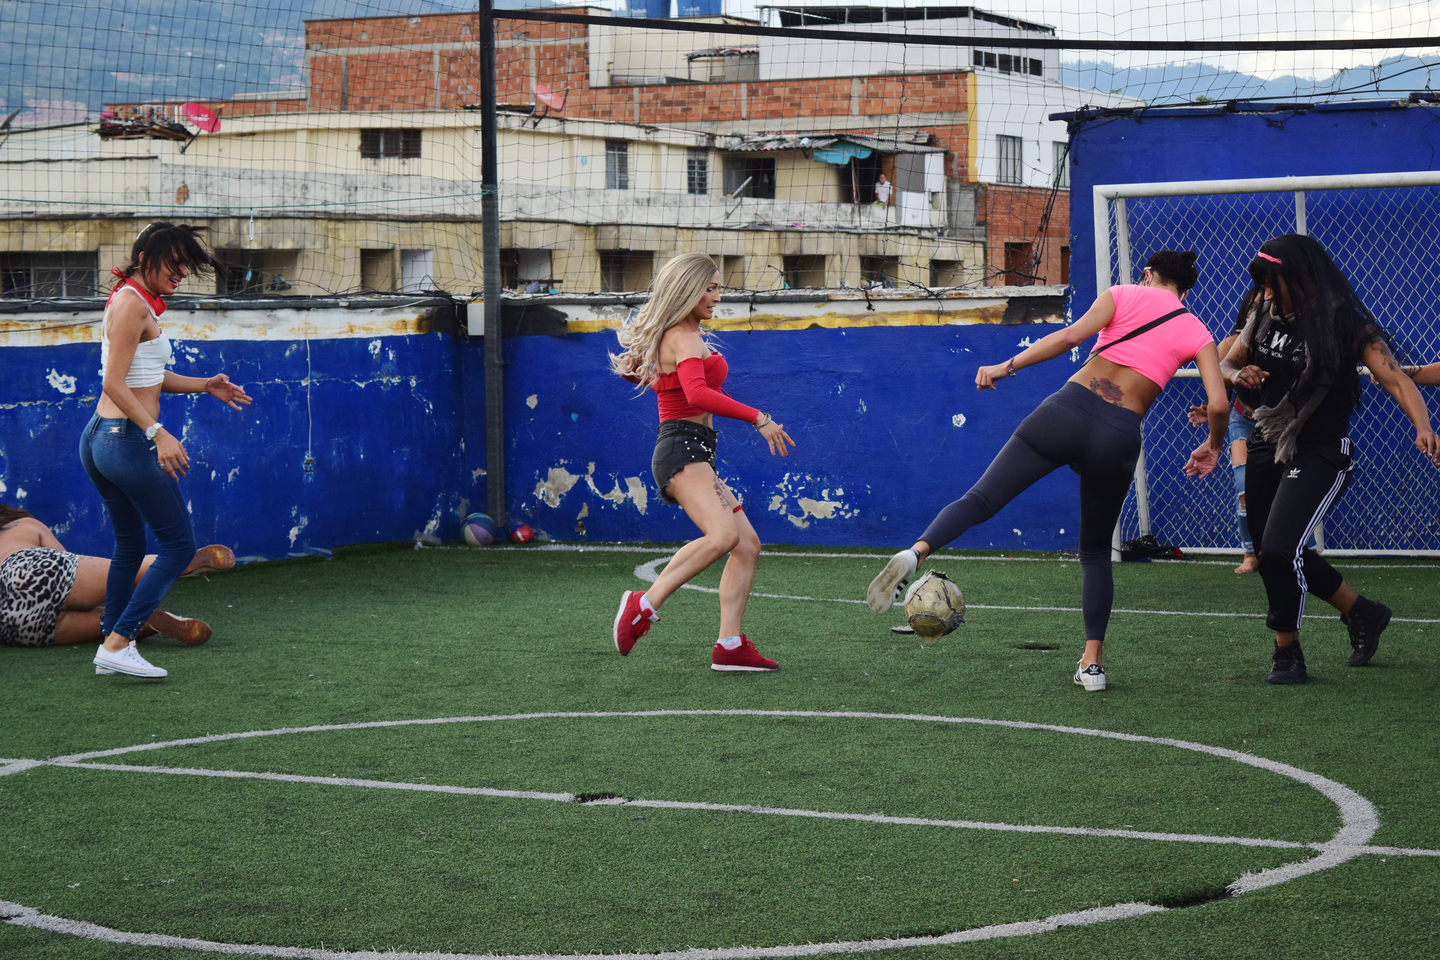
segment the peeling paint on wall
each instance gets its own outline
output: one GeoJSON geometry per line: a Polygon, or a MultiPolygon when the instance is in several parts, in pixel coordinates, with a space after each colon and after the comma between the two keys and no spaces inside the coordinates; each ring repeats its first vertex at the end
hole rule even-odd
{"type": "Polygon", "coordinates": [[[955,414],[951,419],[952,425],[956,428],[960,428],[964,426],[967,421],[967,419],[964,414],[955,414]]]}
{"type": "Polygon", "coordinates": [[[826,486],[812,496],[801,494],[807,487],[812,490],[824,480],[818,481],[810,475],[798,476],[787,472],[777,486],[778,492],[771,496],[768,509],[779,514],[800,529],[809,528],[812,519],[819,520],[849,519],[857,515],[858,511],[839,498],[845,495],[844,488],[837,486],[832,489],[826,486]]]}
{"type": "Polygon", "coordinates": [[[290,546],[293,547],[299,535],[309,523],[308,517],[300,516],[297,524],[293,525],[288,534],[290,546]]]}
{"type": "Polygon", "coordinates": [[[525,401],[527,405],[531,410],[535,409],[538,403],[538,395],[532,394],[525,401]]]}
{"type": "Polygon", "coordinates": [[[535,496],[551,507],[558,507],[561,500],[581,477],[565,470],[563,466],[549,468],[547,479],[537,483],[535,490],[535,496]]]}
{"type": "Polygon", "coordinates": [[[51,387],[63,394],[74,394],[77,387],[77,379],[73,376],[60,374],[53,368],[48,371],[47,380],[51,387]]]}
{"type": "Polygon", "coordinates": [[[648,491],[639,477],[628,477],[625,481],[630,498],[636,505],[638,512],[642,515],[646,513],[648,496],[648,491]]]}

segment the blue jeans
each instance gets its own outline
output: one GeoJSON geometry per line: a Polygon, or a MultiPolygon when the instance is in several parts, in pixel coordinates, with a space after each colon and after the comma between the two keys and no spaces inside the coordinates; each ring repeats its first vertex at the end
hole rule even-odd
{"type": "Polygon", "coordinates": [[[191,561],[196,549],[189,515],[177,481],[162,470],[157,461],[156,446],[137,425],[125,418],[103,418],[96,414],[85,427],[78,451],[85,470],[101,495],[114,530],[115,546],[107,581],[105,607],[101,628],[102,636],[118,633],[132,641],[191,561]],[[135,580],[145,557],[147,524],[159,543],[159,555],[137,586],[135,580]]]}

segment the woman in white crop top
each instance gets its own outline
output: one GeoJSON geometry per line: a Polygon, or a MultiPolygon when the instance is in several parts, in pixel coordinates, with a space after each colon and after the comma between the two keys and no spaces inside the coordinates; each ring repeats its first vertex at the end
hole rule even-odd
{"type": "Polygon", "coordinates": [[[182,376],[165,368],[173,354],[159,321],[167,306],[162,298],[175,292],[192,270],[207,271],[219,265],[196,236],[202,228],[156,221],[144,228],[134,242],[127,266],[112,271],[119,279],[104,310],[101,334],[102,395],[80,441],[81,461],[104,501],[117,540],[108,575],[101,631],[104,640],[94,659],[97,674],[120,673],[145,677],[165,677],[166,671],[150,664],[135,650],[134,639],[195,555],[194,533],[177,479],[187,473],[190,463],[182,443],[159,423],[161,393],[208,393],[237,410],[252,399],[223,373],[206,378],[182,376]],[[145,555],[147,525],[161,546],[157,557],[136,584],[145,555]]]}

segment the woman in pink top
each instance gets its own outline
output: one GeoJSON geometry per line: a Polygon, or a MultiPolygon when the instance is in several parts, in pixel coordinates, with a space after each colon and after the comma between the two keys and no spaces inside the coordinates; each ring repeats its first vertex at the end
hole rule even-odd
{"type": "Polygon", "coordinates": [[[1061,466],[1070,466],[1080,477],[1081,518],[1079,540],[1086,647],[1073,680],[1087,691],[1105,690],[1102,646],[1113,601],[1110,542],[1141,448],[1140,420],[1176,370],[1193,359],[1200,371],[1208,398],[1209,439],[1192,453],[1184,469],[1189,476],[1205,476],[1216,466],[1225,435],[1229,408],[1214,341],[1201,322],[1183,309],[1182,296],[1198,279],[1193,252],[1160,251],[1148,260],[1139,285],[1118,285],[1101,294],[1079,321],[1047,336],[1004,363],[978,368],[976,389],[995,389],[997,380],[1070,351],[1098,333],[1097,347],[1061,390],[1049,397],[1024,420],[972,490],[942,510],[912,548],[896,554],[871,584],[866,599],[874,612],[889,610],[899,590],[927,556],[994,515],[1021,492],[1061,466]]]}

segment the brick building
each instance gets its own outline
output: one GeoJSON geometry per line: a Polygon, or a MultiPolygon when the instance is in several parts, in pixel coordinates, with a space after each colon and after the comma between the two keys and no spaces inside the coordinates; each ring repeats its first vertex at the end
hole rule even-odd
{"type": "MultiPolygon", "coordinates": [[[[973,64],[899,73],[891,60],[855,61],[842,40],[826,65],[823,42],[798,56],[733,35],[644,30],[643,23],[617,18],[614,26],[505,19],[496,21],[503,268],[507,287],[578,292],[643,289],[662,260],[685,250],[706,250],[720,260],[727,285],[738,287],[1058,283],[1067,277],[1068,194],[1048,188],[1054,172],[1024,158],[1028,141],[1011,128],[1019,109],[1043,118],[1051,110],[1117,99],[1062,87],[1044,75],[1051,64],[1015,54],[1006,69],[987,67],[981,51],[973,64]],[[892,185],[888,204],[875,204],[880,175],[892,185]],[[562,107],[542,105],[540,93],[554,93],[562,107]]],[[[224,127],[191,143],[101,134],[96,158],[115,163],[5,170],[31,222],[4,241],[10,251],[89,244],[108,265],[133,233],[124,221],[110,226],[110,210],[209,220],[216,245],[241,279],[222,290],[307,293],[437,286],[461,293],[480,288],[478,22],[472,13],[305,22],[305,88],[248,94],[217,105],[224,127]],[[85,232],[69,231],[77,199],[92,207],[85,232]]],[[[113,125],[135,115],[178,118],[179,104],[119,107],[113,125]]],[[[566,11],[606,16],[594,7],[566,11]]]]}

